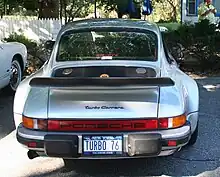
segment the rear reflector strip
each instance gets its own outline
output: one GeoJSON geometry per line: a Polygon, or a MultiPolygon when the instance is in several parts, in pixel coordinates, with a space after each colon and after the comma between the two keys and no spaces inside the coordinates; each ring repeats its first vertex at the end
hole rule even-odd
{"type": "Polygon", "coordinates": [[[151,130],[162,129],[177,128],[183,126],[186,122],[186,116],[184,115],[180,115],[180,116],[165,118],[137,119],[132,119],[134,120],[129,119],[113,120],[79,120],[71,119],[73,120],[60,120],[36,119],[23,116],[22,119],[22,123],[25,128],[37,130],[47,131],[140,131],[151,130]]]}
{"type": "Polygon", "coordinates": [[[84,121],[80,120],[75,121],[59,120],[49,120],[48,123],[48,130],[51,131],[140,131],[158,129],[158,120],[156,119],[152,119],[146,120],[140,119],[142,120],[96,120],[84,121]]]}
{"type": "Polygon", "coordinates": [[[28,142],[27,145],[29,148],[36,148],[37,147],[37,143],[35,142],[28,142]]]}
{"type": "Polygon", "coordinates": [[[168,146],[177,146],[177,141],[175,140],[168,140],[168,146]]]}

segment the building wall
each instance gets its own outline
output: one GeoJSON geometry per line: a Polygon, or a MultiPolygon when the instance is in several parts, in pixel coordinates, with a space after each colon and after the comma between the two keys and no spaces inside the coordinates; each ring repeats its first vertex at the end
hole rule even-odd
{"type": "Polygon", "coordinates": [[[187,12],[187,1],[189,0],[182,0],[182,22],[187,23],[187,22],[192,23],[194,23],[198,21],[198,16],[196,15],[191,15],[189,16],[187,12]]]}

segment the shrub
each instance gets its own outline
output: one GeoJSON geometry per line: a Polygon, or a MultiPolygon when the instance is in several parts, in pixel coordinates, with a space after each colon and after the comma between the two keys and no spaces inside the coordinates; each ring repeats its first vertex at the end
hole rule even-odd
{"type": "Polygon", "coordinates": [[[24,46],[25,44],[27,48],[32,48],[37,47],[37,43],[35,41],[31,40],[24,36],[26,35],[22,34],[21,29],[19,33],[14,32],[10,34],[8,38],[4,38],[4,41],[7,42],[19,42],[24,44],[24,46]]]}
{"type": "Polygon", "coordinates": [[[192,58],[196,59],[197,65],[199,70],[203,72],[211,69],[212,70],[219,70],[220,68],[220,32],[217,31],[215,25],[210,25],[207,20],[198,23],[196,23],[193,25],[187,24],[181,25],[177,30],[168,32],[169,33],[164,34],[164,38],[166,42],[171,42],[176,45],[178,43],[182,44],[183,46],[183,51],[186,55],[187,57],[184,62],[187,62],[188,58],[192,58]]]}

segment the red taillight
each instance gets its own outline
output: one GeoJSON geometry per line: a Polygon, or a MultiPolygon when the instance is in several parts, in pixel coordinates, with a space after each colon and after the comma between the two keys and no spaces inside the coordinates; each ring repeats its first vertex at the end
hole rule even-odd
{"type": "Polygon", "coordinates": [[[49,120],[48,123],[48,130],[51,131],[140,131],[156,129],[158,128],[158,120],[156,119],[141,120],[143,119],[139,120],[105,120],[107,121],[101,120],[95,120],[89,121],[87,120],[83,121],[81,120],[77,121],[57,120],[49,120]]]}
{"type": "Polygon", "coordinates": [[[146,120],[146,127],[144,128],[149,129],[158,129],[158,120],[146,120]]]}
{"type": "Polygon", "coordinates": [[[186,122],[186,116],[184,115],[180,115],[180,116],[165,118],[159,118],[159,127],[163,129],[172,128],[177,128],[183,126],[186,122]]]}
{"type": "Polygon", "coordinates": [[[169,124],[168,119],[169,118],[160,118],[159,121],[159,127],[162,128],[168,128],[168,122],[169,124]]]}
{"type": "Polygon", "coordinates": [[[176,140],[169,140],[168,142],[168,146],[176,146],[177,144],[176,140]]]}
{"type": "Polygon", "coordinates": [[[180,116],[165,118],[143,119],[138,119],[128,120],[124,119],[118,120],[73,120],[75,119],[69,120],[53,120],[41,119],[31,118],[23,116],[23,122],[22,122],[24,127],[30,129],[46,131],[48,130],[51,131],[142,131],[151,130],[162,129],[177,128],[183,126],[186,122],[186,116],[184,115],[180,115],[180,116]]]}
{"type": "Polygon", "coordinates": [[[48,130],[59,130],[60,126],[60,121],[56,121],[48,120],[48,130]]]}
{"type": "Polygon", "coordinates": [[[27,143],[27,146],[31,148],[36,148],[37,147],[37,143],[35,142],[31,142],[27,143]]]}

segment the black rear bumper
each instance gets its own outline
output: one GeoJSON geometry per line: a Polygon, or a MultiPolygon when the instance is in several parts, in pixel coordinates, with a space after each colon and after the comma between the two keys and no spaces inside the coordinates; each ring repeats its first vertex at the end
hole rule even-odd
{"type": "MultiPolygon", "coordinates": [[[[43,153],[49,157],[72,158],[79,158],[83,157],[86,158],[90,156],[84,155],[83,152],[79,153],[79,149],[81,148],[79,136],[75,135],[59,135],[49,134],[45,135],[43,140],[30,139],[22,137],[17,133],[17,141],[25,146],[29,149],[34,151],[43,153]]],[[[127,142],[127,152],[124,151],[123,154],[117,155],[94,155],[98,158],[100,156],[108,158],[108,156],[113,157],[140,157],[142,156],[147,157],[158,156],[162,152],[163,148],[177,149],[178,147],[183,145],[187,143],[189,139],[189,136],[184,137],[177,139],[175,139],[177,143],[175,147],[168,147],[168,140],[162,139],[160,134],[132,134],[128,135],[127,142]]]]}

